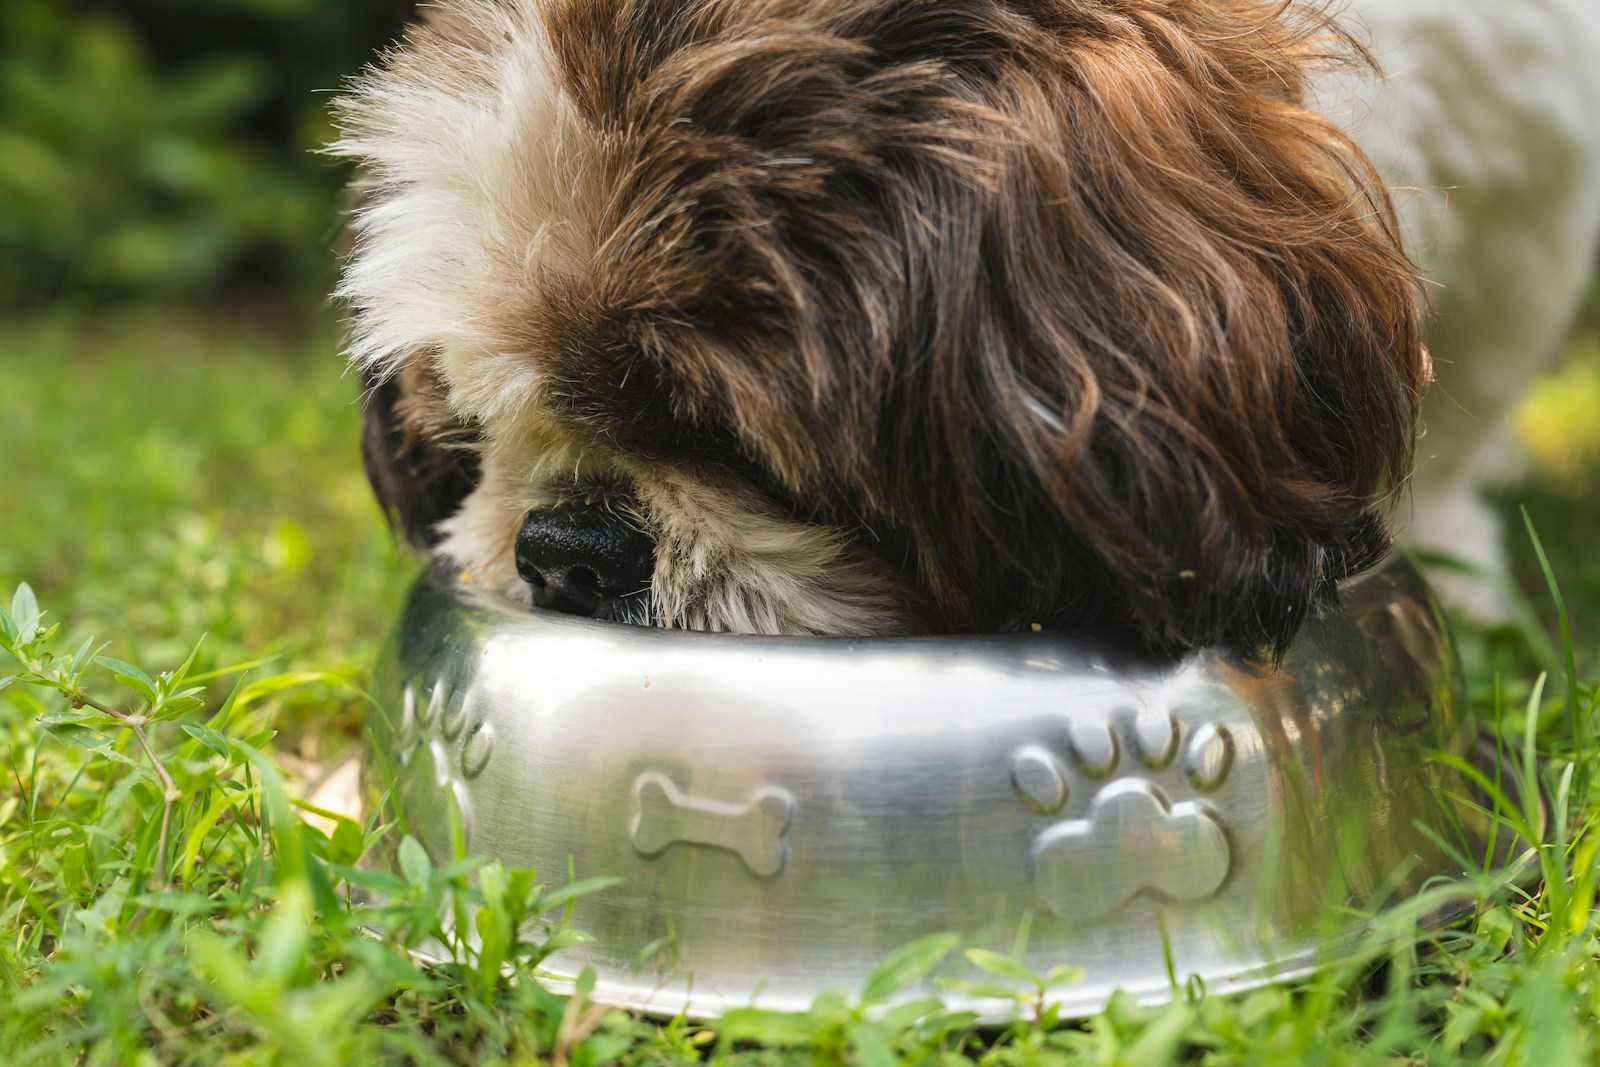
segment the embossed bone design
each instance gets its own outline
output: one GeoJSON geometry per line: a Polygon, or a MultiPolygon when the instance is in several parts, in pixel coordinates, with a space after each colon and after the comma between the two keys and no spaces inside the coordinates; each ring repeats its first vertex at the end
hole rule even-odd
{"type": "Polygon", "coordinates": [[[658,772],[645,772],[636,779],[634,787],[638,810],[631,829],[634,846],[644,856],[654,856],[679,843],[720,848],[737,854],[751,873],[761,878],[771,878],[782,872],[788,847],[784,841],[796,803],[787,791],[769,786],[756,791],[745,805],[683,794],[669,778],[658,772]]]}
{"type": "Polygon", "coordinates": [[[1055,913],[1070,921],[1095,922],[1106,917],[1139,892],[1151,892],[1169,899],[1192,903],[1219,891],[1229,872],[1230,850],[1224,829],[1210,810],[1198,801],[1172,804],[1157,785],[1142,779],[1122,779],[1108,784],[1095,796],[1087,819],[1064,821],[1048,828],[1036,841],[1029,860],[1036,890],[1055,913]],[[1098,871],[1101,892],[1083,893],[1083,871],[1098,871]],[[1152,855],[1164,858],[1158,867],[1149,863],[1152,855]]]}

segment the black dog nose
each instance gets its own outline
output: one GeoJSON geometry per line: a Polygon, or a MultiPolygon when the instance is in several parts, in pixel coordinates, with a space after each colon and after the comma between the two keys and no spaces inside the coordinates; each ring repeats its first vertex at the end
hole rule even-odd
{"type": "Polygon", "coordinates": [[[609,616],[625,600],[649,589],[654,563],[654,544],[648,535],[602,506],[582,504],[566,504],[537,509],[527,515],[516,539],[515,558],[519,576],[532,587],[532,605],[584,616],[609,616]]]}

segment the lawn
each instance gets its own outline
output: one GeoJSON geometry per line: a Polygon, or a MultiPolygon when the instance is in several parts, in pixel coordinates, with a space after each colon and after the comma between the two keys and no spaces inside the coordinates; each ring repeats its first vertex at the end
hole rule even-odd
{"type": "Polygon", "coordinates": [[[1456,929],[1419,936],[1403,923],[1384,923],[1361,958],[1300,984],[1232,997],[1182,996],[1162,1010],[1119,1002],[1084,1024],[1028,1017],[992,1030],[931,1006],[884,1015],[877,996],[916,976],[907,956],[888,960],[871,995],[848,989],[794,1018],[743,1012],[719,1024],[657,1023],[550,994],[527,976],[548,948],[515,936],[527,915],[560,909],[563,872],[509,872],[468,860],[436,872],[412,860],[394,877],[356,867],[383,829],[344,821],[326,836],[294,816],[297,789],[359,739],[365,675],[417,564],[391,542],[360,473],[355,381],[340,377],[331,323],[285,332],[269,316],[126,313],[0,321],[0,369],[8,396],[0,428],[0,642],[0,675],[33,674],[0,686],[0,762],[11,787],[0,791],[0,1063],[168,1064],[825,1063],[1357,1064],[1570,1064],[1599,1060],[1594,819],[1574,791],[1596,759],[1572,746],[1568,710],[1592,717],[1600,624],[1600,510],[1591,487],[1600,470],[1600,304],[1575,337],[1572,357],[1524,424],[1535,473],[1501,501],[1518,528],[1526,504],[1570,608],[1573,643],[1565,645],[1533,542],[1515,537],[1516,577],[1530,608],[1525,626],[1459,627],[1480,712],[1515,744],[1532,735],[1547,782],[1571,796],[1574,818],[1542,857],[1546,878],[1536,895],[1486,886],[1478,918],[1456,929]],[[479,904],[484,945],[449,966],[423,968],[405,950],[439,931],[439,914],[479,904]],[[357,910],[356,892],[375,883],[390,893],[385,907],[357,910]],[[1567,651],[1579,667],[1569,687],[1567,651]]]}

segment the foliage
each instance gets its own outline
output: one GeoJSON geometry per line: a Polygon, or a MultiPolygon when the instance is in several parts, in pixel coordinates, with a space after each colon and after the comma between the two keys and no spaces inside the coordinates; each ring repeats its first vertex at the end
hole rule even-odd
{"type": "Polygon", "coordinates": [[[1530,463],[1576,497],[1590,491],[1589,478],[1600,465],[1600,422],[1594,415],[1600,408],[1600,331],[1584,331],[1572,346],[1566,363],[1552,376],[1538,383],[1517,411],[1515,423],[1518,441],[1529,454],[1530,463]]]}
{"type": "Polygon", "coordinates": [[[403,5],[392,0],[347,0],[332,5],[299,0],[155,0],[139,5],[32,0],[9,0],[0,7],[0,290],[10,301],[69,297],[97,300],[129,295],[195,298],[271,285],[277,298],[326,290],[331,274],[331,243],[340,172],[312,152],[329,138],[323,91],[337,86],[395,32],[403,5]]]}
{"type": "MultiPolygon", "coordinates": [[[[1542,534],[1551,564],[1560,576],[1577,633],[1600,633],[1600,553],[1595,552],[1592,531],[1600,527],[1600,493],[1594,492],[1600,475],[1600,425],[1596,405],[1600,403],[1600,278],[1595,279],[1564,359],[1552,375],[1535,384],[1517,408],[1513,425],[1528,462],[1528,478],[1499,488],[1496,495],[1513,531],[1522,528],[1517,509],[1525,507],[1542,534]]],[[[1556,629],[1557,620],[1550,602],[1529,606],[1524,625],[1500,628],[1494,635],[1503,653],[1506,646],[1556,629]]],[[[1508,537],[1513,567],[1512,588],[1540,589],[1545,586],[1542,563],[1525,538],[1508,537]]],[[[1496,657],[1494,670],[1527,674],[1525,661],[1496,657]]],[[[1539,649],[1538,663],[1549,670],[1559,666],[1554,649],[1539,649]]],[[[1580,662],[1590,662],[1596,651],[1592,646],[1577,649],[1580,662]]]]}
{"type": "Polygon", "coordinates": [[[0,613],[0,646],[22,669],[5,681],[45,691],[12,697],[47,736],[90,764],[60,781],[49,770],[63,753],[39,746],[26,770],[14,765],[20,793],[7,804],[1,913],[12,937],[0,950],[0,977],[8,997],[0,1038],[8,1062],[73,1062],[87,1045],[89,1062],[134,1063],[159,1050],[160,1059],[216,1062],[233,1052],[240,1062],[334,1064],[407,1054],[426,1047],[407,1026],[356,1026],[366,1019],[422,1009],[432,1038],[465,1054],[555,1046],[569,1006],[534,983],[509,980],[580,935],[562,928],[537,943],[518,934],[530,920],[557,911],[590,885],[548,892],[534,873],[466,857],[435,869],[413,838],[399,841],[399,875],[355,866],[392,827],[340,818],[326,835],[301,822],[278,766],[260,750],[274,735],[251,712],[284,686],[283,676],[237,682],[204,724],[189,720],[207,704],[207,685],[235,671],[193,675],[194,653],[179,668],[154,675],[102,654],[91,637],[69,659],[52,654],[56,634],[25,583],[0,613]],[[452,962],[426,970],[405,954],[425,944],[439,945],[452,962]],[[457,933],[471,908],[482,939],[469,943],[457,933]],[[164,725],[179,725],[158,752],[148,738],[164,725]],[[357,908],[357,892],[380,891],[381,902],[357,908]],[[121,732],[134,738],[143,757],[129,755],[121,732]],[[496,1025],[484,1031],[476,1012],[496,1025]]]}

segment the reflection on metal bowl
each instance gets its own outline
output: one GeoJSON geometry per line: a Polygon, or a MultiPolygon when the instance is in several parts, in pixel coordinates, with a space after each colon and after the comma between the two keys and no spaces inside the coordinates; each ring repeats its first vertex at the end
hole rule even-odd
{"type": "MultiPolygon", "coordinates": [[[[579,900],[571,923],[596,937],[547,961],[557,977],[593,965],[597,1000],[656,1013],[712,1016],[737,1005],[800,1010],[825,988],[855,990],[890,950],[928,933],[957,932],[968,946],[1008,951],[1026,927],[1022,963],[1039,975],[1066,964],[1083,972],[1050,992],[1067,1015],[1095,1012],[1118,987],[1147,1002],[1164,999],[1191,974],[1215,992],[1306,972],[1361,934],[1360,912],[1412,897],[1428,879],[1462,873],[1439,842],[1483,855],[1489,820],[1456,798],[1474,790],[1438,753],[1482,759],[1453,648],[1437,605],[1411,564],[1400,560],[1347,586],[1342,611],[1310,623],[1277,671],[1216,650],[1162,663],[1098,637],[1048,632],[954,637],[843,639],[729,636],[640,628],[471,601],[445,579],[428,575],[415,588],[381,668],[368,781],[390,780],[409,827],[437,861],[450,858],[452,803],[458,807],[469,853],[540,870],[552,885],[576,875],[622,875],[624,883],[579,900]]],[[[1001,1018],[1011,1005],[945,987],[945,1003],[1001,1018]]],[[[944,974],[974,979],[957,954],[944,974]]]]}

